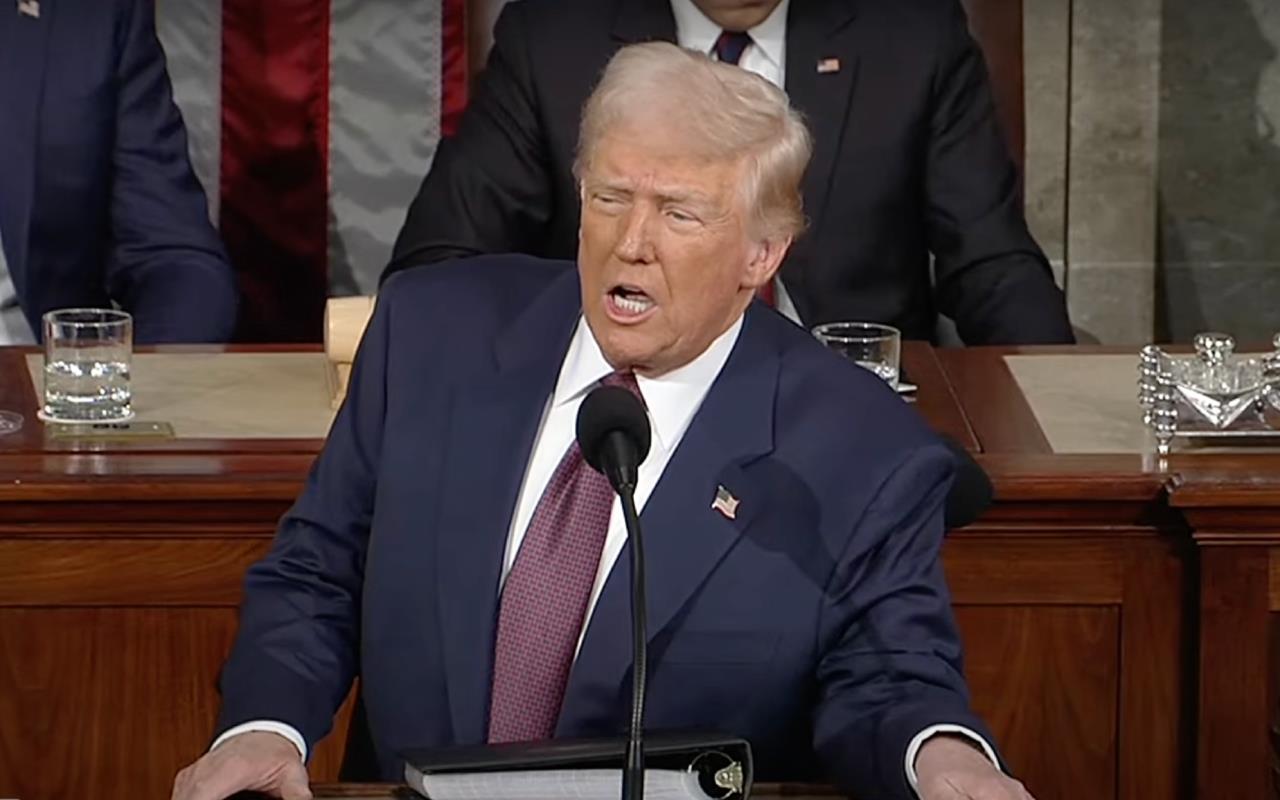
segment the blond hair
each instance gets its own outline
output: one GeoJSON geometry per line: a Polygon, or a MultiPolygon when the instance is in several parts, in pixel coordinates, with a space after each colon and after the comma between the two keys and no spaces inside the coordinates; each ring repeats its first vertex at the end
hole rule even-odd
{"type": "Polygon", "coordinates": [[[812,150],[811,137],[799,113],[791,107],[785,93],[761,77],[733,65],[719,63],[702,54],[660,41],[626,46],[613,56],[583,110],[574,174],[580,181],[590,164],[594,150],[609,128],[640,114],[663,114],[684,133],[692,155],[718,160],[746,159],[742,191],[753,231],[762,238],[784,238],[797,235],[805,228],[801,184],[812,150]]]}

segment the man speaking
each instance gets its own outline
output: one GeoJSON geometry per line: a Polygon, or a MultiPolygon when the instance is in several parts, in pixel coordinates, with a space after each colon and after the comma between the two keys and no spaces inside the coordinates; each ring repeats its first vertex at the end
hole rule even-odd
{"type": "Polygon", "coordinates": [[[649,728],[720,730],[750,739],[760,780],[831,780],[862,798],[1027,800],[1025,789],[999,771],[989,735],[968,708],[959,645],[938,554],[952,463],[947,450],[884,382],[827,351],[800,329],[752,298],[774,273],[803,222],[799,185],[810,154],[810,136],[780,90],[751,74],[665,43],[626,47],[614,57],[584,111],[577,167],[582,203],[578,265],[508,255],[398,274],[386,284],[357,359],[348,396],[300,499],[281,524],[272,552],[248,572],[238,637],[222,676],[223,703],[214,748],[175,779],[177,800],[219,800],[243,788],[307,799],[306,753],[327,732],[357,673],[381,778],[397,780],[407,748],[622,734],[630,706],[629,576],[623,518],[603,478],[584,464],[572,432],[579,404],[600,382],[628,387],[644,401],[654,437],[637,484],[649,565],[649,728]]]}

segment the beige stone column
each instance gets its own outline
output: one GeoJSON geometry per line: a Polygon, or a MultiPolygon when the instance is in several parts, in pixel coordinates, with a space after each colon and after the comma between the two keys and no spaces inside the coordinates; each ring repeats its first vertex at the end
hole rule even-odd
{"type": "Polygon", "coordinates": [[[1106,343],[1133,344],[1149,342],[1154,334],[1154,310],[1157,257],[1157,192],[1161,26],[1161,0],[1072,0],[1069,135],[1066,181],[1066,282],[1069,307],[1075,324],[1086,334],[1106,343]]]}

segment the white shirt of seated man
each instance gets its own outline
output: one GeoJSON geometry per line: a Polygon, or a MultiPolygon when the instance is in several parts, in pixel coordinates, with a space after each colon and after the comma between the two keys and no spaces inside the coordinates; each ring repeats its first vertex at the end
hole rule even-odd
{"type": "MultiPolygon", "coordinates": [[[[737,157],[707,158],[705,147],[690,148],[694,127],[669,124],[682,116],[671,107],[698,108],[685,97],[629,97],[619,104],[631,111],[611,117],[610,125],[586,143],[580,168],[582,201],[578,263],[581,281],[583,316],[545,412],[511,526],[503,567],[510,569],[524,528],[557,462],[572,439],[572,421],[585,390],[610,370],[634,370],[655,430],[655,449],[641,468],[637,502],[644,503],[733,346],[745,310],[761,285],[772,280],[800,224],[798,184],[804,161],[795,169],[796,207],[789,223],[762,226],[742,190],[745,161],[737,157]]],[[[208,753],[176,776],[173,800],[220,800],[237,791],[252,789],[290,800],[307,798],[306,743],[297,731],[282,721],[254,721],[225,732],[208,753]]],[[[902,768],[921,800],[1031,800],[1022,785],[1001,773],[992,747],[974,732],[957,726],[937,726],[919,732],[905,752],[902,768]]],[[[621,521],[616,504],[592,596],[592,604],[622,544],[621,521]]],[[[676,68],[686,70],[688,56],[670,45],[648,44],[624,49],[678,61],[676,68]]],[[[672,86],[672,81],[636,81],[637,86],[672,86]]],[[[786,116],[785,98],[777,92],[782,116],[786,116]]],[[[601,83],[608,84],[617,56],[601,83]]]]}

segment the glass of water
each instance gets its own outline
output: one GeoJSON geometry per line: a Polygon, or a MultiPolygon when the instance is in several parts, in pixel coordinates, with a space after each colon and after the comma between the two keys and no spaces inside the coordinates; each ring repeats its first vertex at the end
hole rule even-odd
{"type": "Polygon", "coordinates": [[[79,308],[50,311],[43,316],[44,364],[44,404],[38,416],[45,421],[64,423],[88,423],[121,422],[133,418],[130,378],[133,331],[132,316],[117,310],[79,308]]]}
{"type": "Polygon", "coordinates": [[[824,344],[862,367],[871,371],[886,381],[896,390],[899,382],[901,339],[900,330],[890,326],[876,323],[852,322],[835,322],[817,326],[812,330],[815,337],[824,344]]]}

